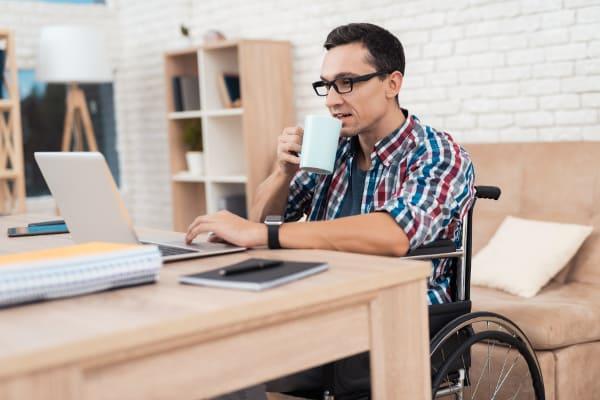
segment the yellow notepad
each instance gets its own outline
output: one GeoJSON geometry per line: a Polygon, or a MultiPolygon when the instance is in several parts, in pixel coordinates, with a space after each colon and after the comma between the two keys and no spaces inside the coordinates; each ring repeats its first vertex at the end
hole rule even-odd
{"type": "Polygon", "coordinates": [[[162,264],[162,258],[157,246],[94,242],[82,244],[0,256],[0,306],[12,305],[26,302],[78,295],[117,287],[128,286],[156,281],[162,264]]]}
{"type": "Polygon", "coordinates": [[[141,247],[140,245],[100,242],[91,242],[87,243],[62,247],[45,249],[28,252],[17,253],[5,255],[0,255],[0,266],[19,264],[41,261],[49,261],[64,258],[83,256],[96,256],[105,255],[111,252],[135,249],[141,247]]]}

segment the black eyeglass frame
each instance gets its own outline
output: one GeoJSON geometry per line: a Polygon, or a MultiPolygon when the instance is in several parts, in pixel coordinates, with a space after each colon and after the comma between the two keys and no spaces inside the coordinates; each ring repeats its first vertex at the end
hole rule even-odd
{"type": "Polygon", "coordinates": [[[374,77],[379,76],[390,74],[390,72],[384,71],[377,71],[375,72],[355,77],[343,77],[335,79],[331,81],[322,80],[313,82],[312,85],[315,92],[318,96],[323,97],[327,96],[332,86],[338,94],[346,94],[352,92],[355,83],[367,81],[374,77]],[[350,82],[349,90],[345,91],[340,91],[337,84],[335,82],[340,80],[346,80],[350,82]],[[325,94],[321,94],[317,91],[319,87],[326,87],[327,91],[325,94]]]}

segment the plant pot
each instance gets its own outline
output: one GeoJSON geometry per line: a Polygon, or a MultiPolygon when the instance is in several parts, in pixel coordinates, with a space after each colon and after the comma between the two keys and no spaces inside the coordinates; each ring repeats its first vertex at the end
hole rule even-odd
{"type": "Polygon", "coordinates": [[[204,161],[203,152],[195,151],[187,151],[186,154],[186,160],[189,172],[195,175],[204,175],[204,161]]]}

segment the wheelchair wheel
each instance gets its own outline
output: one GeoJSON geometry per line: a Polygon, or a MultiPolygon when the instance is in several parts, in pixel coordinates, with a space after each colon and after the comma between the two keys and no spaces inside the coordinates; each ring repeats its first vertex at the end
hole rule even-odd
{"type": "Polygon", "coordinates": [[[524,334],[513,322],[497,314],[486,312],[478,312],[464,315],[451,321],[433,337],[430,344],[432,373],[432,395],[434,399],[475,399],[479,400],[506,399],[516,400],[521,399],[544,400],[544,385],[538,362],[530,343],[524,334]]]}

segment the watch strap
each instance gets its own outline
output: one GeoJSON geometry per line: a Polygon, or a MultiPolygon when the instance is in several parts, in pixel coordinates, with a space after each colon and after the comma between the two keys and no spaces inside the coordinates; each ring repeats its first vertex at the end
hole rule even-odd
{"type": "Polygon", "coordinates": [[[268,234],[268,248],[271,249],[281,249],[280,243],[279,240],[279,232],[280,224],[267,224],[268,234]]]}

